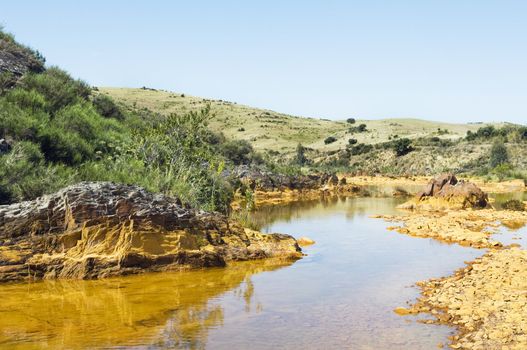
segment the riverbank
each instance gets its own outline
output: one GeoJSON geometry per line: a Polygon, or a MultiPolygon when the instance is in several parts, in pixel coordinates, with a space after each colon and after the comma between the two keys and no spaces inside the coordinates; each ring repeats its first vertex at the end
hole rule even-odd
{"type": "Polygon", "coordinates": [[[285,234],[264,234],[247,228],[219,213],[198,211],[183,204],[179,199],[149,192],[137,186],[123,185],[106,182],[87,182],[68,187],[54,194],[41,197],[35,200],[0,207],[0,282],[57,278],[90,279],[155,271],[163,271],[202,267],[225,266],[228,261],[280,257],[286,259],[297,259],[301,257],[301,250],[293,237],[285,234]]]}
{"type": "MultiPolygon", "coordinates": [[[[317,199],[322,197],[338,195],[345,196],[373,196],[377,195],[388,196],[410,196],[415,194],[430,181],[431,177],[425,176],[403,177],[371,176],[354,176],[342,174],[331,176],[313,176],[314,181],[306,182],[304,176],[295,184],[295,177],[291,177],[287,183],[273,186],[265,185],[258,185],[256,180],[252,179],[252,191],[250,197],[250,207],[254,209],[264,206],[283,204],[299,201],[317,199]],[[382,190],[379,195],[375,189],[382,190]]],[[[472,182],[487,193],[502,194],[525,192],[527,188],[522,180],[514,180],[498,182],[487,182],[479,178],[469,178],[464,180],[472,182]]],[[[230,206],[235,211],[247,206],[247,197],[238,192],[230,206]]]]}
{"type": "Polygon", "coordinates": [[[527,348],[527,274],[527,251],[516,247],[506,249],[492,250],[458,270],[451,276],[417,283],[423,294],[411,308],[412,313],[423,312],[430,313],[436,317],[436,323],[452,325],[457,329],[457,334],[451,338],[452,342],[449,346],[454,349],[523,349],[527,348]]]}
{"type": "Polygon", "coordinates": [[[466,267],[459,269],[451,276],[416,283],[421,289],[421,297],[409,308],[395,308],[395,312],[401,315],[427,313],[433,316],[434,320],[424,320],[425,323],[445,324],[457,328],[457,333],[451,339],[450,347],[456,349],[525,349],[527,345],[526,309],[527,305],[527,252],[514,244],[506,245],[492,236],[504,229],[517,230],[527,224],[527,211],[496,210],[493,208],[476,210],[469,209],[461,210],[422,211],[422,210],[411,211],[404,215],[374,215],[373,218],[381,218],[387,221],[400,223],[400,226],[392,226],[387,228],[413,237],[430,238],[447,243],[488,250],[483,256],[467,263],[466,267]]]}

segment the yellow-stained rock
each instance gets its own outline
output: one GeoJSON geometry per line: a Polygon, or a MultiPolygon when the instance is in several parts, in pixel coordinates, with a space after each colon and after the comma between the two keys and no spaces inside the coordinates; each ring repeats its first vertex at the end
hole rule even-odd
{"type": "Polygon", "coordinates": [[[272,257],[297,258],[301,256],[300,249],[293,236],[278,234],[264,234],[244,228],[221,214],[198,211],[183,205],[178,199],[150,193],[139,187],[100,182],[96,183],[82,183],[68,187],[56,193],[31,201],[0,207],[0,282],[27,279],[56,278],[94,278],[143,272],[196,267],[223,266],[230,260],[245,260],[272,257]]]}

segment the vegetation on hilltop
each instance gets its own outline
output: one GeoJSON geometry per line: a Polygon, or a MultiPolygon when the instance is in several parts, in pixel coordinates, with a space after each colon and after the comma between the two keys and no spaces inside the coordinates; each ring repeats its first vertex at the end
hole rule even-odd
{"type": "Polygon", "coordinates": [[[215,118],[210,120],[209,126],[214,131],[223,133],[227,139],[242,139],[250,142],[256,151],[282,159],[286,158],[293,159],[296,153],[296,148],[299,143],[312,150],[306,155],[312,160],[326,157],[327,153],[345,149],[349,138],[357,139],[357,143],[374,144],[386,142],[396,138],[407,138],[413,140],[425,137],[438,137],[443,140],[454,140],[465,137],[467,131],[475,132],[481,127],[488,124],[458,124],[412,119],[359,120],[354,118],[340,121],[293,116],[268,110],[255,108],[223,100],[214,100],[173,92],[144,88],[107,88],[99,87],[100,93],[108,96],[130,108],[139,110],[146,108],[162,115],[173,113],[184,113],[192,110],[197,111],[209,103],[215,118]],[[323,142],[329,137],[334,137],[336,141],[328,143],[323,142]]]}
{"type": "MultiPolygon", "coordinates": [[[[221,135],[211,132],[207,125],[210,119],[210,109],[206,106],[198,111],[191,111],[161,117],[147,110],[130,110],[121,108],[108,96],[97,94],[83,81],[74,79],[68,74],[57,67],[36,70],[29,66],[22,75],[2,87],[0,95],[0,137],[3,141],[0,153],[0,204],[32,199],[70,184],[85,180],[106,180],[140,185],[152,191],[178,196],[185,202],[202,209],[227,211],[233,192],[230,185],[221,174],[228,164],[242,164],[263,163],[262,159],[247,142],[228,141],[221,135]]],[[[44,62],[43,58],[34,51],[16,43],[11,35],[0,32],[0,43],[8,42],[14,51],[24,51],[26,55],[32,55],[35,62],[44,62]]],[[[30,59],[23,62],[34,62],[30,59]]]]}

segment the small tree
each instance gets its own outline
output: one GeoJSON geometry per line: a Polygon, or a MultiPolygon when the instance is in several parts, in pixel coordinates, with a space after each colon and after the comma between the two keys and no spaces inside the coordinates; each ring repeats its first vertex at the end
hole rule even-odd
{"type": "Polygon", "coordinates": [[[509,158],[508,157],[508,153],[505,145],[503,141],[499,140],[493,144],[493,145],[490,152],[490,157],[489,164],[491,168],[494,168],[498,166],[503,164],[508,163],[509,158]]]}
{"type": "Polygon", "coordinates": [[[337,140],[334,136],[331,136],[327,137],[324,141],[324,142],[326,145],[329,144],[336,142],[337,140]]]}
{"type": "Polygon", "coordinates": [[[297,145],[296,152],[296,158],[295,160],[297,164],[302,165],[306,164],[307,163],[307,159],[305,155],[305,151],[306,151],[305,147],[300,143],[297,145]]]}
{"type": "Polygon", "coordinates": [[[407,154],[413,150],[411,146],[411,140],[407,138],[403,138],[397,140],[393,142],[393,148],[397,156],[402,156],[407,154]]]}
{"type": "Polygon", "coordinates": [[[347,121],[347,123],[351,124],[355,124],[356,120],[353,118],[349,118],[345,121],[347,121]]]}

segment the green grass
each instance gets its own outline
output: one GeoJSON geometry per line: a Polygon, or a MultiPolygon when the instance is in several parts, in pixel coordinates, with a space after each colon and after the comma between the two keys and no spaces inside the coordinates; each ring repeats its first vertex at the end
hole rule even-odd
{"type": "Polygon", "coordinates": [[[349,134],[348,130],[352,125],[344,120],[340,121],[334,121],[294,116],[219,100],[211,100],[179,93],[159,90],[101,87],[100,92],[128,106],[139,109],[146,108],[161,114],[179,113],[199,109],[210,103],[213,117],[210,121],[210,126],[213,130],[223,132],[228,139],[241,139],[249,141],[257,151],[276,151],[291,155],[295,153],[298,143],[320,152],[325,152],[345,149],[349,138],[353,137],[359,143],[373,144],[390,141],[395,135],[401,138],[415,139],[421,137],[431,137],[436,136],[442,139],[456,139],[465,136],[468,130],[475,132],[482,126],[488,124],[455,124],[413,119],[356,120],[354,127],[363,123],[367,125],[367,132],[349,134]],[[337,142],[325,144],[324,140],[331,136],[337,137],[337,142]]]}

